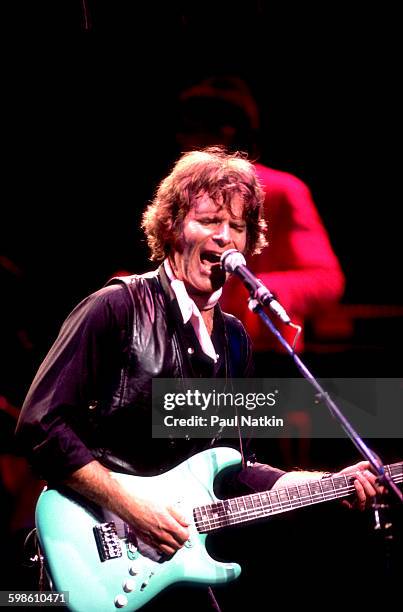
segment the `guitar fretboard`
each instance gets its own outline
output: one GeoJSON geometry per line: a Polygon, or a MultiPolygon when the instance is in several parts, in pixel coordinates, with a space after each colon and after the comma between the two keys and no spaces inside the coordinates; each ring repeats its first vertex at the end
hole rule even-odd
{"type": "MultiPolygon", "coordinates": [[[[294,509],[340,498],[346,497],[355,491],[354,482],[354,475],[346,474],[318,480],[308,480],[300,484],[287,487],[224,500],[211,504],[194,508],[193,513],[196,527],[199,533],[208,533],[224,527],[254,520],[294,509]]],[[[403,483],[403,461],[395,464],[385,466],[385,471],[395,483],[403,483]]]]}

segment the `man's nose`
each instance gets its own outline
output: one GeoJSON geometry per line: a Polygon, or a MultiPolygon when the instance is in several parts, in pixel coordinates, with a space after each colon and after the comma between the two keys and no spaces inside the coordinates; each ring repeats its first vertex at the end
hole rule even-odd
{"type": "Polygon", "coordinates": [[[213,238],[220,246],[224,246],[228,245],[231,241],[231,235],[230,228],[228,223],[223,223],[218,227],[217,227],[216,231],[214,234],[213,238]]]}

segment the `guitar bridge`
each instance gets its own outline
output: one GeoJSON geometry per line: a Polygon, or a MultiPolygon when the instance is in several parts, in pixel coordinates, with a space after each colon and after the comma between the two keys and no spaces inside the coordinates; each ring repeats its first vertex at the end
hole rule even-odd
{"type": "Polygon", "coordinates": [[[102,562],[110,559],[122,557],[123,554],[119,538],[117,534],[116,527],[114,522],[108,522],[97,525],[93,529],[95,538],[100,558],[102,562]]]}

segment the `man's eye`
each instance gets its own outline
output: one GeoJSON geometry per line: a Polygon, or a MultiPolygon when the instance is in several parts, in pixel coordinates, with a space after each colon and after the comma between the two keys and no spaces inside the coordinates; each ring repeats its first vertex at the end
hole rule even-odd
{"type": "Polygon", "coordinates": [[[203,219],[199,220],[199,224],[200,223],[204,225],[216,224],[220,222],[220,221],[216,219],[211,219],[211,218],[209,219],[203,219]]]}
{"type": "Polygon", "coordinates": [[[243,232],[244,231],[246,226],[244,225],[232,225],[232,227],[235,231],[239,232],[243,232]]]}

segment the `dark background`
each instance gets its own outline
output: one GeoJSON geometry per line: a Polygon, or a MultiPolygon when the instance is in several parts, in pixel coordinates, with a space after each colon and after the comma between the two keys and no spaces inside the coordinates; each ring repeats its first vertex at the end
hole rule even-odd
{"type": "MultiPolygon", "coordinates": [[[[229,1],[151,3],[70,1],[49,3],[8,3],[2,7],[2,213],[0,253],[12,259],[22,271],[17,284],[7,274],[2,301],[4,335],[12,316],[27,329],[34,349],[20,361],[12,352],[1,357],[14,372],[10,379],[16,405],[22,400],[32,375],[67,313],[81,298],[100,287],[117,269],[140,273],[150,266],[139,226],[142,211],[158,183],[171,166],[175,156],[174,135],[176,94],[183,86],[209,73],[236,73],[248,80],[257,98],[262,114],[261,142],[263,163],[295,174],[308,183],[347,278],[344,304],[401,304],[400,166],[397,161],[401,139],[397,15],[390,9],[369,8],[366,3],[336,4],[323,8],[244,0],[239,8],[229,1]]],[[[367,576],[366,563],[354,555],[373,549],[361,522],[345,520],[332,532],[333,515],[313,512],[305,521],[275,524],[270,535],[286,544],[281,550],[290,551],[297,537],[297,551],[290,564],[285,552],[277,553],[278,570],[272,560],[269,569],[275,581],[286,575],[307,577],[310,562],[323,580],[326,566],[334,573],[357,572],[361,581],[367,576]],[[322,523],[334,556],[310,541],[306,529],[314,534],[322,523]],[[354,557],[345,555],[346,546],[353,547],[354,557]],[[319,570],[317,560],[324,557],[323,569],[319,570]]],[[[313,364],[333,370],[330,375],[351,375],[400,376],[401,317],[363,322],[350,340],[348,351],[308,356],[313,364]]],[[[332,470],[342,466],[337,463],[357,457],[349,442],[312,449],[312,460],[332,470]]],[[[377,441],[387,461],[397,460],[401,441],[377,441]]],[[[264,581],[264,565],[259,565],[260,576],[264,581]]]]}
{"type": "Polygon", "coordinates": [[[400,276],[399,178],[395,143],[399,143],[397,56],[393,14],[341,6],[327,12],[283,4],[281,9],[268,2],[243,2],[240,9],[229,2],[173,2],[167,3],[87,2],[89,31],[85,31],[81,1],[36,5],[20,3],[4,21],[7,37],[3,57],[3,206],[6,216],[1,236],[2,250],[17,260],[35,282],[39,314],[59,320],[82,295],[97,287],[119,267],[142,272],[148,258],[138,228],[141,213],[156,184],[173,163],[174,98],[179,89],[199,76],[213,72],[231,72],[246,77],[256,94],[262,113],[262,162],[296,174],[309,184],[347,277],[346,303],[401,303],[400,276]],[[53,309],[42,297],[51,292],[53,309]]]}

